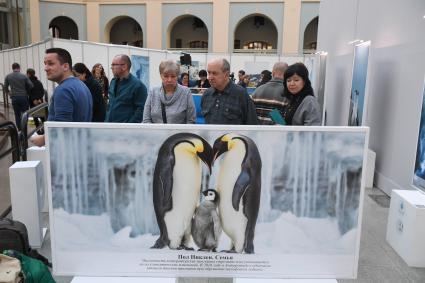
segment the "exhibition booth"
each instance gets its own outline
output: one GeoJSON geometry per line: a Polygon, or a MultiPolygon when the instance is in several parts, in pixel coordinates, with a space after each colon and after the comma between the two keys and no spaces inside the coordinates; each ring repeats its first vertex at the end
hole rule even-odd
{"type": "MultiPolygon", "coordinates": [[[[31,182],[34,194],[24,196],[27,200],[24,206],[14,205],[13,214],[29,225],[37,236],[32,242],[33,247],[41,246],[43,238],[40,215],[43,205],[43,192],[47,183],[53,267],[55,275],[88,276],[210,277],[256,278],[355,278],[357,273],[361,225],[362,205],[366,176],[368,129],[363,127],[275,127],[241,126],[181,125],[152,125],[61,123],[47,122],[47,145],[45,149],[28,148],[29,161],[18,163],[11,167],[11,177],[15,182],[12,189],[26,187],[31,182]],[[231,151],[191,173],[184,173],[184,183],[190,185],[196,176],[198,190],[190,191],[195,202],[190,206],[192,211],[204,201],[199,192],[215,188],[223,202],[227,196],[234,211],[224,217],[229,208],[220,208],[219,221],[223,225],[214,251],[197,251],[201,247],[192,240],[186,244],[195,250],[186,250],[167,245],[160,249],[152,249],[161,231],[162,223],[156,207],[155,193],[157,189],[158,163],[168,139],[188,133],[207,143],[203,146],[213,148],[220,138],[230,135],[235,141],[242,140],[252,148],[244,148],[243,152],[257,152],[254,163],[258,176],[246,175],[240,170],[247,158],[234,157],[231,151]],[[240,204],[234,204],[233,187],[223,191],[223,178],[235,178],[232,186],[239,182],[238,174],[245,183],[238,200],[240,204]],[[245,225],[235,232],[228,228],[236,225],[232,221],[250,223],[251,235],[247,237],[245,225]],[[231,253],[223,252],[232,248],[239,241],[243,248],[231,253]],[[245,211],[250,198],[256,198],[259,203],[245,211]],[[258,186],[252,194],[254,182],[258,186]]],[[[42,61],[45,49],[52,47],[61,47],[70,51],[74,63],[83,62],[88,66],[101,62],[110,76],[109,65],[116,54],[128,54],[132,61],[132,73],[149,87],[161,84],[157,65],[164,59],[180,59],[180,53],[68,40],[51,39],[37,44],[0,53],[0,78],[8,73],[7,66],[16,61],[21,63],[22,69],[33,67],[51,94],[55,85],[46,79],[42,61]]],[[[264,69],[271,69],[275,62],[284,61],[288,63],[303,62],[309,70],[311,80],[325,116],[324,84],[326,67],[326,53],[293,57],[253,54],[201,54],[193,53],[189,73],[195,75],[199,69],[205,69],[208,60],[215,57],[226,57],[229,61],[233,72],[243,69],[249,74],[258,74],[264,69]]],[[[15,199],[21,201],[26,192],[14,190],[15,199]]],[[[169,171],[164,176],[178,179],[177,172],[169,171]]],[[[173,193],[168,199],[183,201],[173,193]]],[[[189,222],[184,222],[181,229],[186,230],[189,222]]],[[[175,207],[186,207],[184,202],[175,207]]]]}
{"type": "MultiPolygon", "coordinates": [[[[80,282],[89,282],[84,277],[198,277],[262,278],[352,279],[357,277],[364,190],[373,185],[374,153],[369,150],[369,128],[364,127],[367,110],[369,42],[353,45],[353,64],[349,114],[346,120],[351,127],[315,127],[176,125],[65,123],[49,122],[45,123],[47,140],[46,149],[28,148],[30,161],[15,163],[10,169],[13,209],[13,216],[19,218],[30,228],[34,248],[42,245],[43,237],[40,216],[46,198],[49,208],[53,269],[55,275],[79,277],[80,282]],[[216,224],[220,229],[193,231],[193,216],[205,200],[201,192],[214,189],[221,199],[215,210],[219,213],[216,224]],[[212,233],[216,242],[213,249],[204,247],[194,240],[199,234],[212,233]],[[191,145],[204,153],[207,157],[185,148],[191,145]],[[159,239],[170,241],[157,248],[159,239]],[[224,143],[227,147],[221,152],[217,149],[224,143]],[[175,150],[179,144],[185,144],[184,149],[175,150]],[[21,188],[31,187],[31,194],[21,188]],[[163,238],[164,227],[169,233],[163,238]]],[[[46,48],[59,47],[70,50],[74,62],[83,62],[89,67],[100,61],[111,78],[109,66],[115,54],[128,54],[132,61],[132,73],[149,87],[161,84],[158,68],[160,61],[167,59],[180,60],[180,53],[68,40],[50,39],[37,44],[0,53],[0,78],[5,77],[12,62],[21,62],[22,69],[33,67],[50,94],[56,85],[46,80],[42,59],[46,48]]],[[[273,55],[193,53],[189,74],[196,76],[198,70],[205,69],[209,58],[224,57],[229,60],[233,72],[243,69],[252,74],[258,74],[264,69],[271,69],[275,62],[284,61],[289,64],[302,61],[307,66],[326,121],[324,87],[326,68],[326,53],[307,56],[290,57],[273,55]]],[[[417,214],[418,203],[408,206],[412,197],[399,194],[402,200],[392,199],[392,211],[401,205],[396,214],[390,214],[387,239],[407,262],[420,267],[423,260],[420,254],[410,261],[413,252],[411,248],[403,231],[414,228],[422,216],[417,214]],[[400,215],[416,221],[400,220],[400,215]]],[[[415,180],[417,186],[423,185],[422,144],[419,138],[415,180]]]]}

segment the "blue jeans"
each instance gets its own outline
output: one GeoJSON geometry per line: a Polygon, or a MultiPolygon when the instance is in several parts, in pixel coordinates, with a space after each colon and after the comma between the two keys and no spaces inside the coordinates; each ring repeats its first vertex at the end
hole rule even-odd
{"type": "Polygon", "coordinates": [[[21,130],[21,121],[23,113],[29,109],[29,101],[28,96],[14,96],[12,95],[11,97],[12,101],[12,105],[14,110],[15,116],[15,121],[18,129],[21,130]]]}

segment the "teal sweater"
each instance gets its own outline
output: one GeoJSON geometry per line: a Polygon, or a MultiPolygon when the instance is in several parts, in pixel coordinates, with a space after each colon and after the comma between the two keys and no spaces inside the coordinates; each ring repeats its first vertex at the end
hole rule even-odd
{"type": "Polygon", "coordinates": [[[145,85],[139,80],[131,74],[127,77],[118,82],[117,78],[112,79],[108,92],[109,96],[109,102],[105,120],[105,122],[130,123],[141,123],[143,116],[143,111],[147,95],[147,90],[145,85]]]}

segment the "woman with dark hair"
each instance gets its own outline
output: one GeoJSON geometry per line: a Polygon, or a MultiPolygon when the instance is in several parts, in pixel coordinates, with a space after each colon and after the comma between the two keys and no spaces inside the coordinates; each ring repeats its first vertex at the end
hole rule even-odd
{"type": "MultiPolygon", "coordinates": [[[[33,84],[34,87],[30,90],[29,95],[29,103],[31,109],[39,104],[43,103],[44,92],[44,88],[43,85],[38,79],[35,75],[35,70],[30,68],[26,71],[27,76],[33,84]]],[[[44,123],[45,117],[44,117],[36,115],[33,117],[35,125],[38,128],[40,124],[44,123]]],[[[41,135],[44,134],[44,130],[40,129],[37,133],[41,135]]],[[[39,114],[41,113],[36,113],[39,114]]]]}
{"type": "Polygon", "coordinates": [[[261,78],[257,85],[257,87],[258,87],[268,82],[272,79],[272,72],[271,72],[268,70],[263,70],[261,73],[261,78]]]}
{"type": "Polygon", "coordinates": [[[81,63],[76,63],[73,67],[73,71],[75,76],[85,83],[92,95],[93,105],[93,113],[92,122],[104,122],[106,109],[105,108],[105,104],[103,100],[102,89],[98,82],[95,80],[90,71],[85,64],[81,63]]]}
{"type": "Polygon", "coordinates": [[[314,96],[314,93],[308,75],[308,71],[306,67],[303,63],[295,63],[287,68],[284,75],[284,95],[288,100],[288,104],[284,111],[283,117],[288,125],[321,125],[321,118],[320,107],[317,100],[314,96]]]}
{"type": "Polygon", "coordinates": [[[103,66],[99,63],[97,63],[93,66],[92,70],[92,74],[95,80],[98,82],[102,89],[103,98],[105,102],[107,105],[108,97],[109,81],[105,74],[103,66]]]}
{"type": "Polygon", "coordinates": [[[211,86],[208,79],[207,78],[207,74],[206,70],[203,70],[203,69],[199,71],[198,75],[200,79],[197,82],[197,87],[200,88],[207,88],[211,87],[211,86]]]}
{"type": "Polygon", "coordinates": [[[180,76],[180,81],[181,85],[188,87],[189,87],[189,74],[187,73],[182,73],[180,76]]]}

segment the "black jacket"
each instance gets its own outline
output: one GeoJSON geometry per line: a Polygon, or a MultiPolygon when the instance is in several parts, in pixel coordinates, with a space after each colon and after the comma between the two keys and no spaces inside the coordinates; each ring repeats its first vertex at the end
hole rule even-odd
{"type": "Polygon", "coordinates": [[[86,78],[84,82],[90,91],[92,95],[93,105],[93,113],[92,122],[103,122],[105,121],[105,117],[106,109],[103,98],[103,91],[99,83],[91,76],[86,78]]]}
{"type": "Polygon", "coordinates": [[[32,102],[35,100],[41,100],[43,103],[44,92],[44,88],[42,84],[37,78],[38,77],[29,78],[33,84],[33,88],[30,90],[29,97],[30,107],[34,107],[36,105],[32,102]]]}
{"type": "Polygon", "coordinates": [[[247,93],[246,89],[231,82],[230,81],[223,91],[219,91],[212,87],[206,90],[201,99],[202,114],[205,118],[205,122],[208,124],[223,124],[246,125],[257,125],[258,121],[255,107],[251,98],[247,93]]]}

